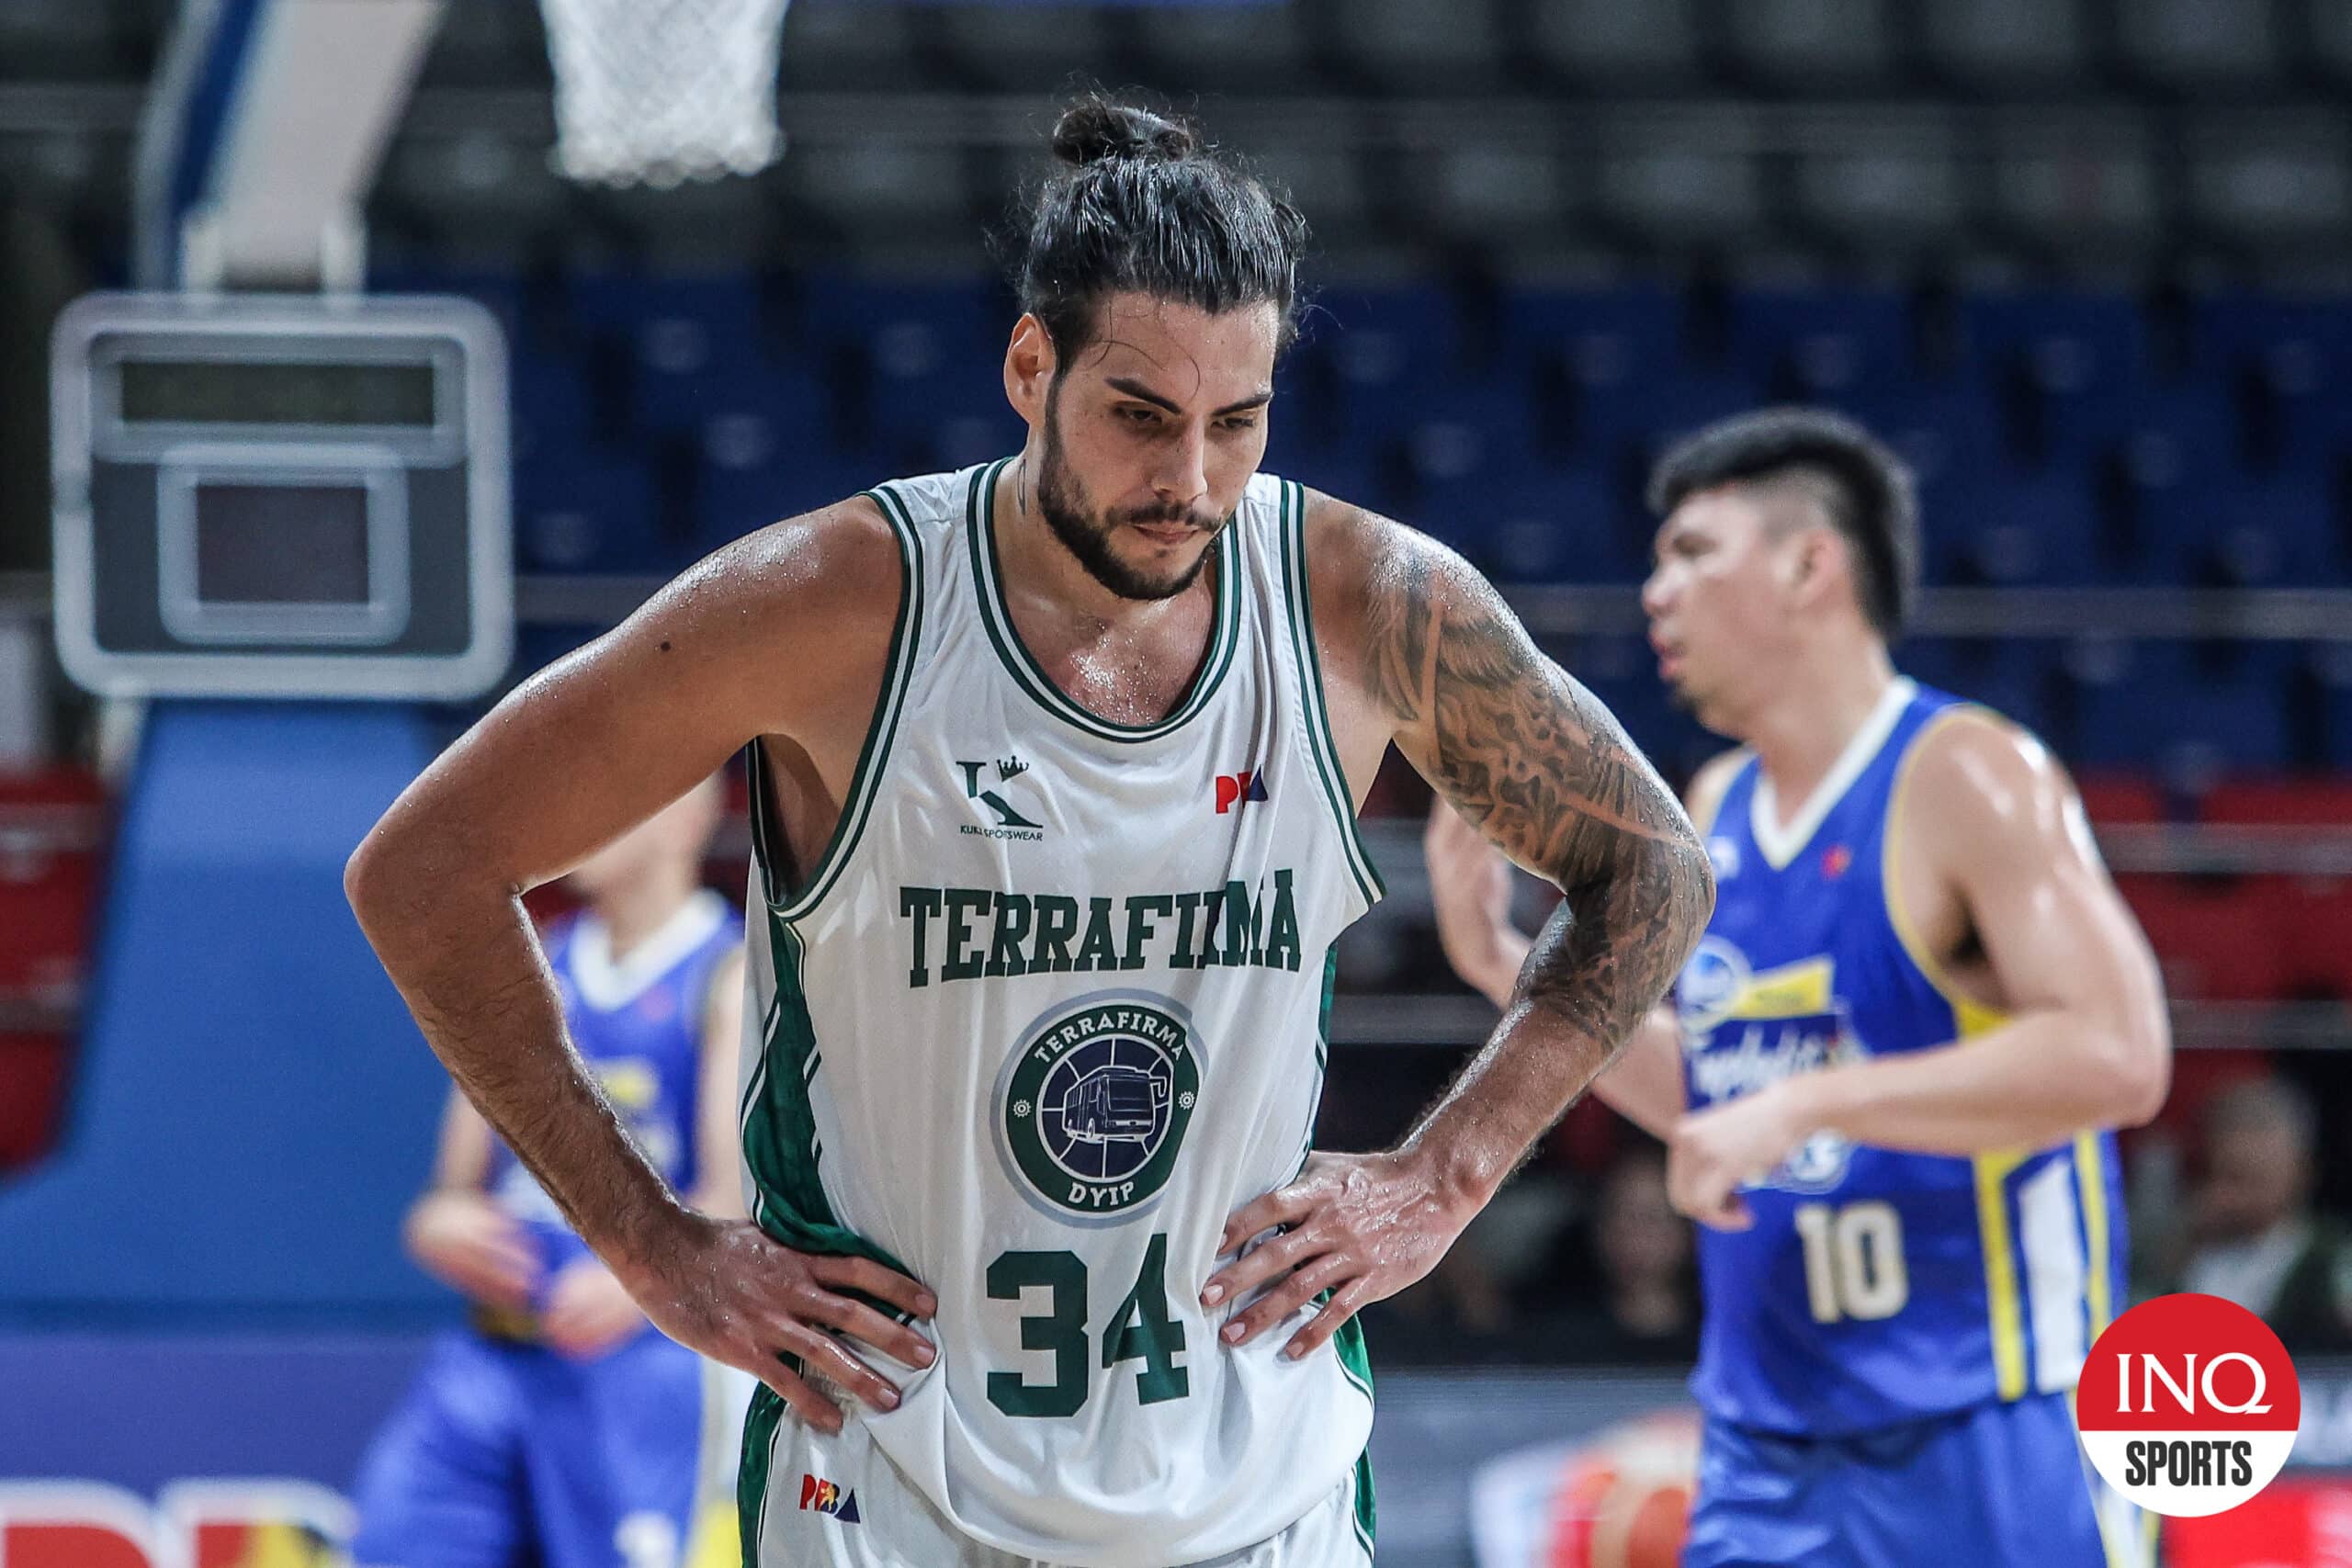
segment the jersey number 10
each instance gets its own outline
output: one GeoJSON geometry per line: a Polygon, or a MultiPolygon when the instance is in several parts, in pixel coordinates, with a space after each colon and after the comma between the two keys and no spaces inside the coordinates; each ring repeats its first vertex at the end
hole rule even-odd
{"type": "Polygon", "coordinates": [[[1847,1319],[1875,1322],[1899,1314],[1908,1299],[1908,1279],[1903,1253],[1900,1216],[1889,1203],[1871,1200],[1838,1208],[1821,1203],[1800,1204],[1792,1218],[1804,1247],[1805,1277],[1811,1314],[1817,1323],[1829,1324],[1847,1319]]]}

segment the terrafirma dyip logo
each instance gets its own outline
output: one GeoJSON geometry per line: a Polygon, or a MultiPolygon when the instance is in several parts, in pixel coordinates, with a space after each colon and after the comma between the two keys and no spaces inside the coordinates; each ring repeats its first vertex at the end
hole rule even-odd
{"type": "Polygon", "coordinates": [[[2243,1504],[2275,1480],[2293,1447],[2301,1418],[2300,1388],[2294,1367],[2276,1335],[2255,1314],[2225,1300],[2204,1294],[2175,1294],[2154,1299],[2122,1314],[2099,1337],[2086,1364],[2076,1394],[2076,1416],[2086,1450],[2101,1476],[2134,1504],[2166,1516],[2201,1517],[2243,1504]]]}

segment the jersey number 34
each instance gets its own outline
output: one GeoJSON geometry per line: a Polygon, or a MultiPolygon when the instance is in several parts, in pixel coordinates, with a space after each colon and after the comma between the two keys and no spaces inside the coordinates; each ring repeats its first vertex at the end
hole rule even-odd
{"type": "MultiPolygon", "coordinates": [[[[987,1398],[1000,1411],[1015,1417],[1067,1417],[1083,1406],[1089,1392],[1088,1272],[1084,1261],[1071,1251],[1005,1251],[989,1265],[985,1279],[989,1299],[1020,1302],[1025,1288],[1043,1288],[1049,1293],[1046,1311],[1020,1317],[1022,1349],[1051,1352],[1055,1371],[1051,1382],[1034,1383],[1016,1371],[990,1371],[986,1380],[987,1398]]],[[[1139,1403],[1148,1404],[1188,1396],[1189,1374],[1172,1359],[1186,1345],[1185,1329],[1168,1313],[1165,1277],[1167,1236],[1157,1233],[1150,1239],[1135,1284],[1112,1313],[1102,1333],[1100,1364],[1105,1371],[1131,1359],[1144,1362],[1136,1381],[1139,1403]]]]}

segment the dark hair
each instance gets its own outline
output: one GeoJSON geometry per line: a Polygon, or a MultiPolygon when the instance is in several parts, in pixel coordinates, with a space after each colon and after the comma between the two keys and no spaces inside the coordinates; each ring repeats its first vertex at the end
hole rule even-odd
{"type": "Polygon", "coordinates": [[[1646,502],[1661,520],[1693,493],[1727,484],[1807,478],[1819,483],[1828,520],[1853,549],[1860,606],[1872,626],[1889,642],[1895,640],[1917,595],[1921,543],[1912,470],[1894,452],[1855,422],[1827,410],[1792,407],[1770,409],[1721,421],[1679,441],[1657,460],[1650,478],[1646,502]]]}
{"type": "Polygon", "coordinates": [[[1193,125],[1092,92],[1068,107],[1054,128],[1051,147],[1062,164],[1028,202],[1012,267],[1020,306],[1045,324],[1063,367],[1093,339],[1099,305],[1113,292],[1134,291],[1215,313],[1261,302],[1273,302],[1281,316],[1278,354],[1296,336],[1296,268],[1308,234],[1302,215],[1238,162],[1206,143],[1193,125]]]}

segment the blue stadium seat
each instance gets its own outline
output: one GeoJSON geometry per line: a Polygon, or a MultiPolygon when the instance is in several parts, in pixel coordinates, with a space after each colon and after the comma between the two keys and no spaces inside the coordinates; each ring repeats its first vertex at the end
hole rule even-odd
{"type": "Polygon", "coordinates": [[[1499,581],[1519,583],[1567,582],[1637,582],[1646,570],[1646,520],[1634,514],[1619,484],[1606,472],[1582,468],[1529,472],[1491,488],[1482,499],[1486,525],[1480,563],[1499,581]]]}
{"type": "Polygon", "coordinates": [[[1576,452],[1580,461],[1601,463],[1651,457],[1675,440],[1715,421],[1755,410],[1766,400],[1760,384],[1735,371],[1710,372],[1691,369],[1660,375],[1654,366],[1634,366],[1622,379],[1589,379],[1579,384],[1575,419],[1576,452]]]}
{"type": "Polygon", "coordinates": [[[2331,302],[2233,293],[2200,297],[2191,309],[2191,360],[2197,370],[2221,386],[2241,388],[2254,395],[2248,433],[2255,451],[2267,459],[2290,463],[2316,459],[2352,446],[2352,401],[2341,394],[2352,371],[2352,313],[2331,302]]]}
{"type": "Polygon", "coordinates": [[[1000,293],[983,281],[926,282],[888,280],[855,274],[810,274],[805,281],[811,324],[821,336],[875,345],[891,333],[917,327],[935,336],[939,353],[949,358],[985,353],[992,363],[1001,362],[1013,321],[1000,293]]]}
{"type": "Polygon", "coordinates": [[[2227,386],[2216,378],[2192,378],[2170,385],[2144,386],[2125,392],[2120,412],[2100,411],[2096,419],[2084,418],[2085,411],[2068,404],[2053,410],[2053,440],[2059,450],[2089,456],[2120,442],[2119,454],[2129,462],[2151,451],[2158,461],[2200,476],[2227,473],[2243,466],[2247,453],[2239,406],[2227,386]]]}
{"type": "Polygon", "coordinates": [[[1971,378],[1951,377],[1871,388],[1861,396],[1825,400],[1830,405],[1859,418],[1911,466],[1917,486],[1925,570],[1930,581],[1952,578],[1983,510],[1982,497],[1986,489],[2006,482],[2011,463],[1989,392],[1971,378]]]}
{"type": "Polygon", "coordinates": [[[1680,292],[1661,286],[1636,284],[1601,291],[1514,290],[1503,305],[1503,340],[1507,351],[1524,365],[1550,356],[1564,356],[1573,364],[1597,356],[1627,366],[1654,367],[1676,363],[1682,355],[1685,331],[1684,304],[1680,292]]]}
{"type": "Polygon", "coordinates": [[[1908,303],[1902,295],[1891,290],[1755,289],[1731,295],[1727,348],[1732,358],[1759,380],[1783,371],[1809,396],[1835,398],[1904,381],[1915,371],[1908,303]]]}
{"type": "Polygon", "coordinates": [[[2052,290],[1972,293],[1962,298],[1958,311],[1966,352],[1985,361],[2021,360],[2039,381],[2064,386],[2119,382],[2145,373],[2150,360],[2145,322],[2136,301],[2121,294],[2052,290]]]}
{"type": "Polygon", "coordinates": [[[675,569],[677,553],[662,536],[659,501],[650,468],[634,457],[580,449],[548,454],[516,463],[514,486],[518,565],[525,570],[564,572],[654,572],[675,569]]]}
{"type": "Polygon", "coordinates": [[[1351,383],[1417,379],[1459,363],[1464,346],[1455,301],[1449,292],[1437,285],[1424,284],[1380,289],[1337,287],[1311,291],[1302,321],[1302,341],[1316,351],[1330,355],[1351,383]]]}
{"type": "Polygon", "coordinates": [[[2319,646],[2312,652],[2312,666],[2319,687],[2322,755],[2326,767],[2352,771],[2352,643],[2333,643],[2319,646]]]}
{"type": "Polygon", "coordinates": [[[2342,581],[2342,538],[2333,496],[2322,475],[2309,470],[2290,470],[2258,477],[2192,472],[2172,484],[2138,489],[2134,496],[2141,564],[2157,581],[2193,585],[2254,587],[2310,587],[2342,581]]]}
{"type": "Polygon", "coordinates": [[[2067,671],[2075,719],[2070,757],[2085,768],[2153,766],[2171,778],[2196,777],[2216,771],[2272,772],[2289,765],[2295,750],[2285,692],[2278,679],[2260,673],[2215,674],[2197,668],[2190,650],[2179,644],[2100,640],[2078,645],[2068,652],[2067,671]]]}
{"type": "Polygon", "coordinates": [[[639,365],[632,389],[632,423],[637,432],[653,435],[697,434],[713,420],[737,414],[755,414],[799,438],[830,429],[831,401],[824,386],[808,371],[781,369],[771,364],[731,362],[724,360],[671,361],[657,359],[639,365]]]}
{"type": "Polygon", "coordinates": [[[751,342],[756,335],[762,316],[754,279],[746,272],[690,276],[591,272],[567,276],[560,291],[563,309],[582,333],[611,332],[634,339],[646,323],[671,317],[701,324],[718,344],[751,342]]]}
{"type": "Polygon", "coordinates": [[[545,456],[570,455],[590,443],[594,425],[585,367],[575,358],[525,351],[514,354],[509,362],[510,395],[513,402],[512,444],[518,461],[545,456]]]}
{"type": "Polygon", "coordinates": [[[2074,465],[2055,465],[2035,471],[2018,472],[1976,492],[1968,518],[1948,521],[1964,541],[1956,562],[1962,578],[1996,586],[2088,585],[2104,576],[2097,511],[2087,473],[2074,465]]]}

